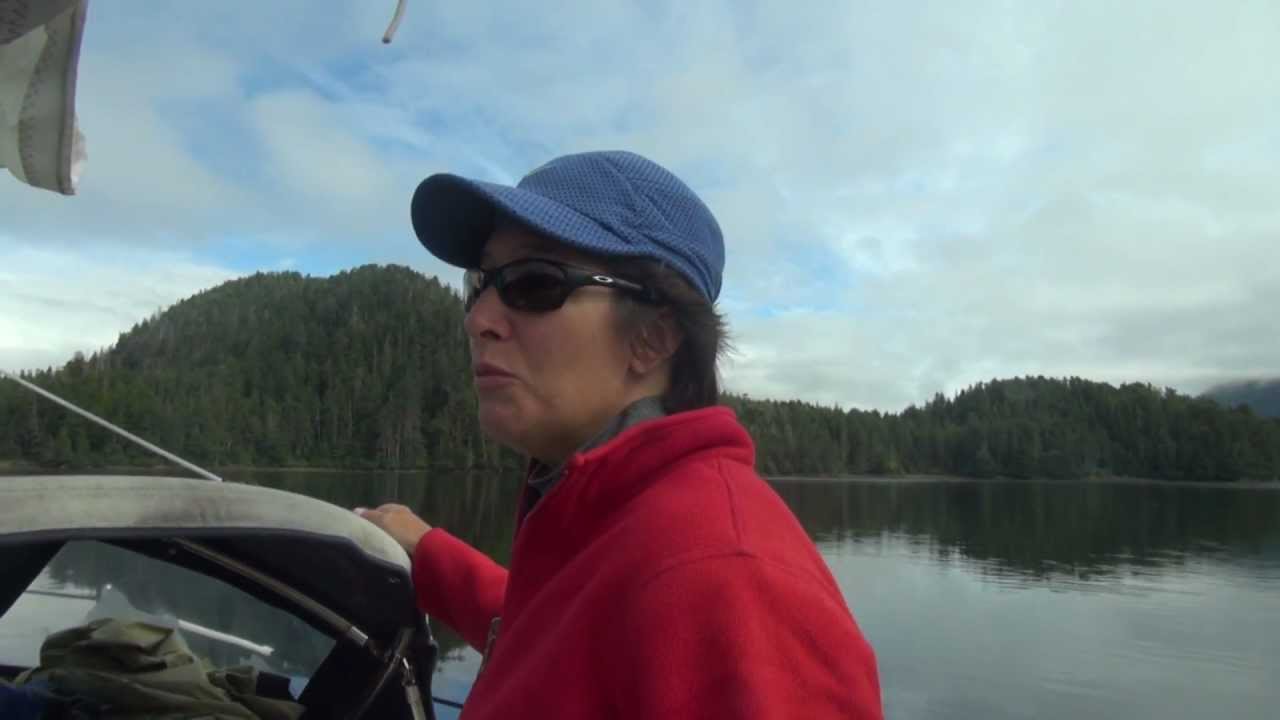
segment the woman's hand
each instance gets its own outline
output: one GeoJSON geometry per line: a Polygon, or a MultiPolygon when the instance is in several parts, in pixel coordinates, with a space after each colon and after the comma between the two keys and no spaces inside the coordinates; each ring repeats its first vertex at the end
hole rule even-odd
{"type": "Polygon", "coordinates": [[[356,508],[355,512],[385,531],[402,546],[411,557],[419,541],[432,527],[412,512],[408,507],[398,504],[385,504],[374,509],[356,508]]]}

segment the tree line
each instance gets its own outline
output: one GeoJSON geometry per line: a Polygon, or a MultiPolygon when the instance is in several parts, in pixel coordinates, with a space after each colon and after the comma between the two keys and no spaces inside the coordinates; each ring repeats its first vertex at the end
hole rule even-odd
{"type": "Polygon", "coordinates": [[[762,472],[775,475],[908,474],[945,474],[984,478],[993,477],[1065,479],[1120,476],[1192,481],[1280,480],[1280,420],[1256,416],[1249,407],[1225,408],[1209,398],[1196,398],[1144,384],[1111,385],[1075,378],[1028,377],[979,383],[950,398],[938,394],[922,407],[912,406],[899,413],[821,408],[801,403],[728,398],[762,448],[758,459],[762,472]]]}
{"type": "MultiPolygon", "coordinates": [[[[368,265],[324,279],[295,273],[261,273],[224,284],[180,302],[123,333],[114,346],[86,357],[78,354],[63,366],[24,374],[27,379],[183,457],[213,467],[322,467],[356,469],[516,470],[522,460],[481,436],[475,410],[459,297],[451,288],[407,268],[368,265]]],[[[827,475],[933,473],[979,477],[1070,478],[1119,475],[1181,480],[1280,479],[1280,420],[1142,384],[1115,386],[1076,378],[1029,377],[985,382],[895,414],[725,394],[723,402],[733,408],[756,440],[759,470],[768,475],[827,475]]],[[[122,467],[157,464],[150,454],[13,384],[0,381],[0,462],[54,468],[122,467]]]]}

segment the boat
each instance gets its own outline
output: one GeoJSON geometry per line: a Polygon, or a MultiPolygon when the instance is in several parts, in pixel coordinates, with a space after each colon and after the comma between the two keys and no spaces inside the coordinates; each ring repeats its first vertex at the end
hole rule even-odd
{"type": "Polygon", "coordinates": [[[184,635],[193,652],[210,666],[248,665],[288,681],[291,695],[306,708],[306,718],[456,718],[460,704],[430,697],[438,650],[424,615],[416,608],[408,555],[389,535],[351,512],[320,500],[270,488],[179,477],[83,476],[15,476],[0,478],[0,675],[8,680],[37,664],[39,643],[56,631],[101,618],[168,624],[184,635]]]}

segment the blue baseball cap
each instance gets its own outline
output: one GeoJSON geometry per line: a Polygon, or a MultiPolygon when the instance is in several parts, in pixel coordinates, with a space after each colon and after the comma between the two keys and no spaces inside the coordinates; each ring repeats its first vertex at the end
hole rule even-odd
{"type": "Polygon", "coordinates": [[[464,268],[478,268],[484,245],[502,215],[578,250],[603,256],[649,258],[666,264],[679,273],[711,303],[719,296],[724,262],[722,230],[710,210],[688,186],[667,169],[635,153],[620,151],[598,151],[561,156],[540,166],[522,178],[515,187],[473,180],[450,174],[435,174],[425,179],[415,191],[411,205],[412,224],[420,241],[432,254],[447,263],[464,268]]]}

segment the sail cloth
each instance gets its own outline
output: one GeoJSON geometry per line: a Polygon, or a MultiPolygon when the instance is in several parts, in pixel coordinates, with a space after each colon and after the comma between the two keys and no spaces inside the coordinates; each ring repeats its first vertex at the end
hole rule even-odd
{"type": "Polygon", "coordinates": [[[69,195],[75,194],[81,168],[85,160],[84,139],[77,126],[74,103],[78,63],[88,0],[0,0],[0,165],[21,181],[35,187],[69,195]]]}

